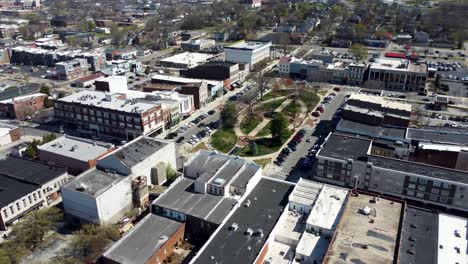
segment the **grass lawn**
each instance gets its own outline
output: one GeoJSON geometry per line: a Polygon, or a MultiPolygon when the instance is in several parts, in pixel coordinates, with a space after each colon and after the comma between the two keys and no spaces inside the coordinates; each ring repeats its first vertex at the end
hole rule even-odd
{"type": "Polygon", "coordinates": [[[226,153],[230,151],[235,145],[237,141],[237,137],[233,129],[234,128],[226,128],[222,127],[222,128],[215,132],[211,137],[211,145],[218,150],[224,153],[226,153]]]}
{"type": "Polygon", "coordinates": [[[276,100],[269,102],[266,103],[259,106],[255,108],[255,110],[268,111],[274,110],[275,109],[279,107],[286,99],[287,98],[283,98],[283,99],[276,100]]]}
{"type": "Polygon", "coordinates": [[[284,114],[290,117],[292,117],[294,113],[299,114],[301,111],[299,103],[293,101],[285,107],[282,112],[284,114]]]}
{"type": "Polygon", "coordinates": [[[263,100],[267,100],[272,99],[278,97],[289,95],[292,91],[291,90],[287,90],[284,89],[280,90],[275,90],[268,93],[264,95],[263,100]]]}
{"type": "Polygon", "coordinates": [[[266,158],[264,159],[260,159],[254,160],[255,163],[261,166],[263,167],[261,168],[263,168],[270,163],[272,159],[270,158],[266,158]]]}
{"type": "Polygon", "coordinates": [[[252,115],[254,116],[247,116],[241,121],[240,128],[242,132],[243,133],[247,135],[248,134],[261,122],[262,122],[262,118],[256,115],[252,115]]]}
{"type": "Polygon", "coordinates": [[[329,92],[326,90],[321,90],[317,93],[323,96],[324,96],[329,92]]]}
{"type": "MultiPolygon", "coordinates": [[[[293,132],[292,130],[288,130],[288,133],[285,134],[282,139],[281,142],[273,142],[271,141],[273,140],[264,138],[256,140],[257,144],[257,155],[254,156],[261,156],[270,154],[279,151],[282,146],[286,141],[292,134],[293,132]]],[[[238,152],[239,157],[240,156],[249,157],[253,156],[251,152],[250,151],[250,147],[251,146],[247,145],[238,152]]]]}
{"type": "Polygon", "coordinates": [[[189,152],[194,153],[200,150],[208,150],[208,148],[204,142],[202,142],[200,143],[194,147],[193,146],[192,150],[189,152]]]}
{"type": "Polygon", "coordinates": [[[271,134],[270,129],[271,125],[270,121],[262,130],[257,133],[256,137],[265,137],[271,134]]]}

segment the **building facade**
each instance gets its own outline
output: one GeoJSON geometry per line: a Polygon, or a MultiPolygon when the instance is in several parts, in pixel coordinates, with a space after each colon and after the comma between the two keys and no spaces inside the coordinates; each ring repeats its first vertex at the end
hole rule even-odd
{"type": "Polygon", "coordinates": [[[44,101],[47,96],[46,94],[38,93],[24,96],[20,96],[10,99],[0,101],[0,116],[7,118],[16,119],[21,120],[30,119],[40,110],[44,108],[44,101]]]}
{"type": "Polygon", "coordinates": [[[270,42],[252,42],[242,41],[226,47],[224,48],[225,56],[225,60],[229,62],[237,63],[248,64],[251,70],[255,68],[260,63],[269,61],[270,57],[270,50],[272,43],[270,42]]]}

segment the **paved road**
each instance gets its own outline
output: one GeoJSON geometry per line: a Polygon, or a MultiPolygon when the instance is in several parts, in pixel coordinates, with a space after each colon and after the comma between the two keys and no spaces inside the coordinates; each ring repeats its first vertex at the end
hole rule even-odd
{"type": "Polygon", "coordinates": [[[285,179],[294,182],[298,182],[299,178],[305,176],[308,172],[301,169],[300,164],[303,158],[307,155],[308,151],[314,144],[319,135],[325,135],[332,131],[338,120],[332,121],[334,114],[344,100],[345,96],[356,90],[356,88],[346,88],[338,93],[326,108],[323,114],[321,115],[319,124],[313,127],[309,125],[306,125],[302,128],[306,130],[306,134],[302,143],[298,144],[296,151],[292,152],[282,165],[281,167],[274,164],[270,164],[265,168],[264,173],[267,175],[284,180],[285,179]],[[307,138],[311,138],[311,142],[306,142],[307,138]]]}

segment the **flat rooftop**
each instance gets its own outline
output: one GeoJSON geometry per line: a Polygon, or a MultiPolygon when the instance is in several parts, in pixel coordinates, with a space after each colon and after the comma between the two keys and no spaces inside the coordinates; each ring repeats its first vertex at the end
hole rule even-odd
{"type": "Polygon", "coordinates": [[[137,99],[131,100],[127,100],[124,96],[117,94],[109,94],[104,92],[94,91],[83,91],[58,99],[60,101],[85,105],[92,106],[98,108],[113,110],[130,113],[142,113],[152,109],[160,105],[160,104],[147,101],[142,101],[137,99]]]}
{"type": "Polygon", "coordinates": [[[371,146],[371,141],[368,139],[355,137],[333,133],[331,133],[327,138],[317,155],[339,159],[343,160],[346,159],[351,159],[355,160],[359,158],[366,157],[369,150],[371,146]]]}
{"type": "Polygon", "coordinates": [[[203,63],[213,57],[214,56],[210,54],[191,52],[184,52],[161,60],[161,62],[171,63],[178,64],[186,64],[190,66],[190,65],[203,63]]]}
{"type": "Polygon", "coordinates": [[[118,174],[106,172],[95,168],[84,172],[65,185],[63,186],[66,188],[81,192],[86,193],[92,196],[97,197],[112,187],[119,182],[125,179],[127,177],[118,174]]]}
{"type": "Polygon", "coordinates": [[[84,161],[94,160],[106,153],[109,149],[114,147],[110,144],[97,143],[89,140],[70,136],[66,135],[42,145],[38,146],[38,149],[74,159],[84,161]]]}
{"type": "Polygon", "coordinates": [[[32,192],[40,189],[40,186],[19,180],[8,176],[4,174],[0,173],[0,209],[16,201],[22,197],[32,192]]]}
{"type": "Polygon", "coordinates": [[[228,264],[253,263],[257,257],[286,206],[288,202],[288,196],[292,192],[294,185],[286,182],[263,178],[252,191],[246,199],[250,201],[250,206],[243,205],[237,208],[233,214],[212,236],[205,246],[200,251],[192,263],[209,264],[219,263],[228,264]],[[238,226],[237,230],[229,230],[234,223],[238,226]],[[245,233],[249,227],[253,232],[251,236],[245,233]],[[263,236],[259,235],[261,231],[263,236]]]}
{"type": "Polygon", "coordinates": [[[431,127],[424,127],[419,129],[413,128],[408,128],[407,137],[408,139],[424,141],[429,141],[443,143],[450,143],[462,145],[468,145],[468,129],[460,128],[454,128],[450,129],[446,128],[445,129],[441,128],[431,127]]]}
{"type": "Polygon", "coordinates": [[[0,173],[8,176],[22,181],[27,182],[40,186],[49,182],[53,180],[62,175],[67,174],[67,170],[65,168],[58,166],[46,164],[38,161],[15,157],[11,156],[8,156],[3,159],[0,159],[0,173]]]}
{"type": "Polygon", "coordinates": [[[371,137],[376,138],[386,139],[390,138],[398,140],[405,140],[406,129],[404,128],[387,127],[381,126],[373,126],[345,119],[341,119],[338,124],[336,128],[337,131],[342,132],[357,134],[371,137]]]}
{"type": "Polygon", "coordinates": [[[387,70],[397,71],[412,72],[424,74],[427,72],[427,65],[423,63],[417,64],[407,61],[409,60],[403,59],[396,59],[382,58],[378,58],[375,62],[370,65],[371,70],[372,69],[387,70]]]}
{"type": "Polygon", "coordinates": [[[322,263],[324,257],[327,251],[330,242],[327,238],[313,234],[308,232],[304,232],[296,248],[296,253],[300,255],[308,256],[311,261],[305,263],[312,264],[315,259],[318,263],[322,263]]]}
{"type": "Polygon", "coordinates": [[[0,101],[0,103],[7,104],[12,104],[13,102],[17,102],[29,100],[33,99],[37,97],[43,97],[48,95],[41,93],[34,93],[32,94],[22,96],[18,96],[8,99],[7,99],[0,101]]]}
{"type": "Polygon", "coordinates": [[[460,217],[444,214],[439,214],[438,239],[438,246],[437,255],[438,263],[445,263],[448,259],[452,263],[458,263],[460,264],[468,262],[468,238],[467,227],[468,219],[460,217]]]}
{"type": "Polygon", "coordinates": [[[378,156],[370,155],[368,161],[373,163],[373,167],[377,167],[399,171],[402,171],[419,175],[426,177],[431,177],[444,180],[458,182],[468,184],[468,172],[430,165],[430,164],[419,163],[397,159],[378,156]]]}
{"type": "Polygon", "coordinates": [[[147,263],[152,256],[183,224],[177,221],[173,220],[153,214],[148,214],[142,221],[138,223],[132,231],[123,237],[108,249],[102,256],[122,264],[136,264],[147,263]]]}
{"type": "Polygon", "coordinates": [[[271,46],[272,43],[271,42],[267,42],[249,41],[241,41],[225,47],[223,48],[225,49],[229,49],[248,50],[256,50],[264,47],[271,46]]]}
{"type": "Polygon", "coordinates": [[[373,203],[369,202],[375,198],[369,195],[359,194],[359,196],[349,196],[348,201],[343,213],[342,218],[330,246],[323,263],[361,263],[386,264],[394,262],[394,258],[400,221],[400,215],[402,212],[402,204],[400,203],[380,198],[377,202],[373,203]],[[358,212],[366,206],[370,207],[371,211],[369,215],[365,215],[358,212]],[[369,222],[373,219],[373,223],[369,222]]]}
{"type": "Polygon", "coordinates": [[[311,211],[307,220],[307,225],[310,225],[329,230],[335,230],[341,217],[348,194],[348,191],[349,190],[325,184],[322,189],[316,201],[314,206],[311,211]]]}
{"type": "MultiPolygon", "coordinates": [[[[161,140],[143,136],[131,141],[110,154],[108,155],[114,157],[121,161],[124,165],[130,168],[141,162],[160,150],[169,144],[168,142],[161,140]]],[[[107,156],[102,159],[104,159],[109,156],[107,156]]]]}
{"type": "Polygon", "coordinates": [[[182,178],[181,180],[173,184],[161,195],[153,202],[153,206],[157,206],[175,211],[215,223],[220,224],[232,209],[237,202],[235,199],[211,194],[196,193],[193,188],[194,180],[186,178],[182,178]]]}
{"type": "Polygon", "coordinates": [[[352,93],[350,97],[349,96],[348,104],[352,103],[352,100],[362,101],[380,105],[383,109],[384,108],[399,110],[408,112],[412,112],[412,108],[411,104],[399,102],[387,99],[383,97],[379,96],[362,93],[352,93]]]}
{"type": "Polygon", "coordinates": [[[399,255],[399,263],[413,263],[436,264],[437,262],[438,232],[438,215],[430,211],[413,207],[407,207],[404,216],[403,222],[401,228],[401,233],[399,255]]]}

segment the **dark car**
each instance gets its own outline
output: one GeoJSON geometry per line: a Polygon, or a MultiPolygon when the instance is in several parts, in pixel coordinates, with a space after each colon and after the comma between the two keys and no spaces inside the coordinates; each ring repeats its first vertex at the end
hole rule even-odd
{"type": "Polygon", "coordinates": [[[274,163],[275,164],[279,166],[280,166],[284,163],[278,160],[275,160],[274,163]]]}
{"type": "Polygon", "coordinates": [[[204,122],[201,122],[196,126],[200,128],[200,127],[204,127],[205,125],[205,123],[204,122]]]}
{"type": "Polygon", "coordinates": [[[338,87],[335,87],[333,90],[337,92],[341,91],[342,90],[338,87]]]}
{"type": "Polygon", "coordinates": [[[234,95],[234,96],[229,97],[229,101],[235,101],[239,98],[238,97],[234,95]]]}
{"type": "Polygon", "coordinates": [[[320,117],[321,113],[317,111],[316,111],[312,113],[312,116],[316,117],[320,117]]]}
{"type": "Polygon", "coordinates": [[[185,137],[182,136],[178,138],[176,142],[177,143],[182,143],[184,141],[185,137]]]}
{"type": "Polygon", "coordinates": [[[213,115],[216,111],[215,110],[211,110],[207,112],[209,115],[213,115]]]}

